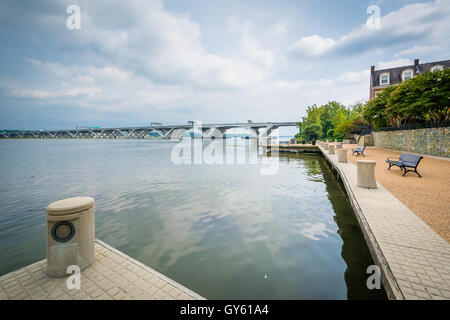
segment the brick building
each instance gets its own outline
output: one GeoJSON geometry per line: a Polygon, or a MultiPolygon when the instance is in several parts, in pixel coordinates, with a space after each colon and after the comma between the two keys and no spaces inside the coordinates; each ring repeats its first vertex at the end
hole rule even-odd
{"type": "Polygon", "coordinates": [[[419,59],[415,59],[413,65],[404,66],[379,70],[375,70],[375,66],[371,66],[370,85],[370,99],[372,99],[381,91],[385,88],[390,86],[395,85],[403,81],[429,70],[433,71],[437,69],[443,70],[442,69],[450,67],[450,60],[446,60],[427,63],[420,64],[419,59]]]}

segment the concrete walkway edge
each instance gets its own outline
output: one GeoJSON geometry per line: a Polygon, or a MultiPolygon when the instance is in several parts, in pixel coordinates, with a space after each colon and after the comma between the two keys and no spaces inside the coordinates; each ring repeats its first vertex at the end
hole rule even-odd
{"type": "Polygon", "coordinates": [[[377,189],[371,189],[361,188],[357,186],[356,166],[352,163],[339,163],[336,154],[330,154],[323,148],[319,146],[319,148],[332,169],[342,181],[375,263],[380,267],[382,275],[382,282],[389,299],[401,300],[408,299],[429,299],[446,300],[450,299],[450,245],[386,189],[381,184],[377,183],[377,189]]]}

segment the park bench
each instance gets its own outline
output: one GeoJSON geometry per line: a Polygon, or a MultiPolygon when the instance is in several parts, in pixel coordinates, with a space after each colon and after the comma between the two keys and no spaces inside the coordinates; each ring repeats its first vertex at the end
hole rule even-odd
{"type": "Polygon", "coordinates": [[[419,177],[423,177],[417,172],[417,168],[419,164],[423,157],[421,156],[411,154],[403,153],[402,153],[398,159],[399,160],[391,160],[389,156],[386,161],[389,165],[388,170],[393,166],[397,166],[399,167],[404,171],[403,175],[404,177],[407,172],[415,172],[419,177]],[[413,170],[408,169],[408,168],[412,168],[413,170]]]}
{"type": "Polygon", "coordinates": [[[357,148],[352,148],[352,156],[353,154],[354,156],[355,152],[358,157],[360,153],[361,154],[365,157],[364,153],[363,153],[366,147],[364,146],[360,146],[357,148]]]}

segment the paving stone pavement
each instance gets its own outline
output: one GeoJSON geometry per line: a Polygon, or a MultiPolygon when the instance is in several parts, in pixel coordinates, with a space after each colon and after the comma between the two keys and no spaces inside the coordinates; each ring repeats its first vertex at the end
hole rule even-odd
{"type": "Polygon", "coordinates": [[[382,269],[384,276],[388,277],[386,284],[391,287],[392,294],[391,298],[398,299],[427,299],[450,300],[450,245],[407,207],[396,198],[380,184],[377,182],[377,189],[369,189],[357,187],[357,170],[355,165],[350,162],[346,163],[338,163],[337,154],[330,154],[319,146],[320,150],[332,165],[339,173],[350,198],[355,201],[352,205],[359,220],[364,221],[362,228],[369,246],[372,252],[378,252],[378,258],[382,263],[382,269]]]}
{"type": "Polygon", "coordinates": [[[122,253],[97,239],[95,245],[96,263],[81,271],[81,284],[80,289],[67,289],[67,278],[49,278],[46,273],[46,260],[40,261],[0,277],[0,300],[10,299],[15,300],[132,300],[148,299],[153,300],[203,300],[204,298],[163,275],[122,253]]]}

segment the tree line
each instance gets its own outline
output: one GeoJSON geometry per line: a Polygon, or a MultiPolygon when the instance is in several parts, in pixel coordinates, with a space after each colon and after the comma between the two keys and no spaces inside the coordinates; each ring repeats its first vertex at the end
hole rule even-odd
{"type": "Polygon", "coordinates": [[[422,127],[438,126],[449,123],[450,117],[450,68],[442,70],[428,71],[402,82],[397,85],[385,88],[373,99],[364,103],[358,103],[347,107],[336,101],[331,101],[319,107],[315,105],[309,106],[306,110],[306,115],[298,122],[299,132],[296,136],[297,139],[310,141],[320,139],[336,140],[340,141],[345,138],[349,138],[354,133],[360,133],[363,129],[374,130],[379,130],[389,126],[399,128],[405,128],[413,126],[422,127]]]}

